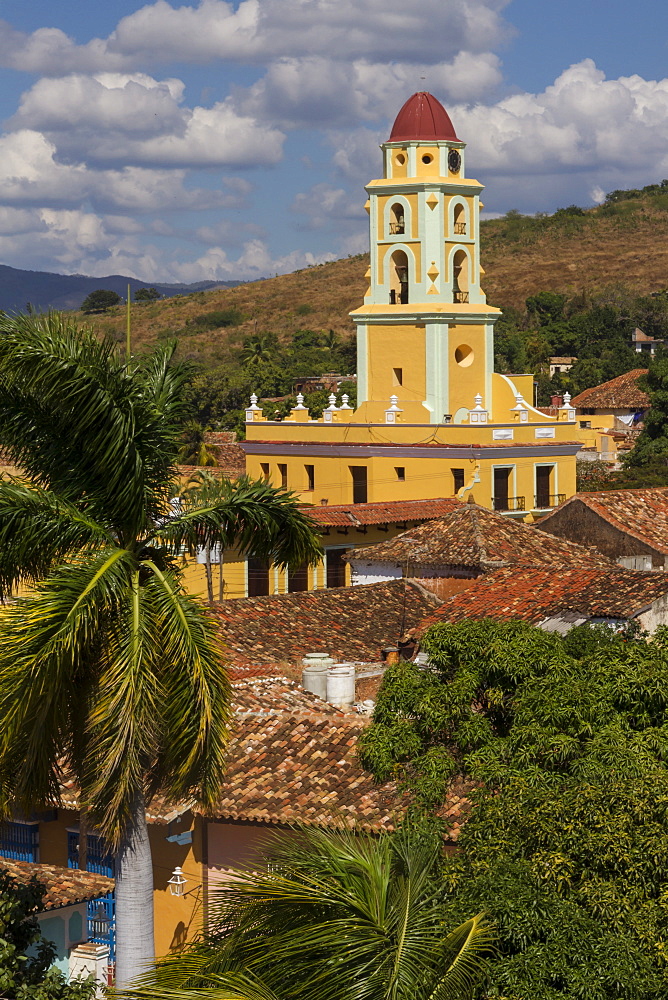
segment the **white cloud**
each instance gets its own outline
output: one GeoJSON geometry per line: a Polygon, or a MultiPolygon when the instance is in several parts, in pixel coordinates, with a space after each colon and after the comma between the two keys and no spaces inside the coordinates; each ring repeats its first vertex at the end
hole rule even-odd
{"type": "Polygon", "coordinates": [[[500,62],[493,53],[473,54],[461,51],[451,62],[433,64],[377,63],[362,59],[350,63],[322,56],[279,59],[270,65],[265,76],[246,90],[239,89],[233,94],[235,102],[242,112],[288,127],[332,127],[349,125],[354,122],[392,117],[415,89],[431,89],[445,100],[456,101],[479,99],[501,82],[500,62]]]}
{"type": "Polygon", "coordinates": [[[295,197],[292,207],[293,212],[303,215],[308,219],[306,228],[314,229],[326,226],[337,230],[351,222],[357,227],[367,219],[361,199],[353,196],[342,188],[336,188],[326,183],[321,183],[312,187],[308,192],[300,193],[295,197]]]}
{"type": "Polygon", "coordinates": [[[200,4],[175,7],[163,0],[158,0],[121,19],[114,32],[106,39],[96,38],[81,46],[59,29],[45,26],[30,34],[17,31],[5,22],[0,22],[0,66],[54,76],[76,72],[121,71],[163,62],[186,62],[203,64],[220,60],[260,64],[280,56],[291,57],[318,55],[348,61],[363,58],[378,62],[439,62],[454,58],[461,50],[477,53],[495,48],[513,32],[501,15],[509,0],[422,0],[419,4],[398,0],[243,0],[238,5],[224,0],[200,0],[200,4]]]}
{"type": "Polygon", "coordinates": [[[93,76],[74,74],[57,79],[42,78],[22,95],[17,113],[8,123],[10,127],[27,128],[55,133],[76,129],[96,132],[119,131],[130,134],[150,135],[181,129],[183,122],[183,112],[179,105],[183,97],[184,83],[175,79],[159,81],[145,74],[121,74],[104,73],[93,76]]]}
{"type": "Polygon", "coordinates": [[[54,80],[41,79],[22,96],[18,111],[9,123],[10,127],[41,131],[55,144],[61,158],[99,164],[146,164],[169,167],[253,166],[273,164],[281,159],[284,134],[274,127],[257,123],[253,118],[235,111],[229,100],[207,108],[182,108],[184,83],[177,79],[157,80],[145,74],[102,73],[91,77],[76,73],[54,80]]]}
{"type": "Polygon", "coordinates": [[[230,193],[185,187],[185,170],[154,170],[130,166],[115,170],[95,170],[82,163],[63,163],[58,161],[54,144],[39,132],[24,129],[0,137],[0,204],[20,206],[35,206],[57,208],[83,208],[89,202],[96,210],[141,213],[182,209],[212,209],[227,205],[239,205],[242,188],[236,183],[230,193]]]}
{"type": "Polygon", "coordinates": [[[280,273],[288,273],[297,269],[335,259],[336,255],[332,253],[314,254],[297,250],[275,257],[270,252],[265,242],[259,239],[254,239],[246,242],[240,255],[232,260],[221,246],[210,247],[204,254],[192,261],[171,264],[169,271],[174,280],[188,283],[201,280],[224,280],[232,278],[243,278],[247,280],[270,276],[280,273]]]}
{"type": "Polygon", "coordinates": [[[439,61],[453,57],[461,50],[480,52],[497,46],[511,31],[500,15],[510,0],[423,0],[418,4],[395,0],[242,0],[235,11],[233,4],[219,0],[201,0],[199,6],[172,7],[163,0],[159,0],[122,19],[107,43],[109,53],[153,59],[205,62],[221,59],[255,63],[274,59],[277,54],[287,57],[308,55],[334,57],[343,61],[365,58],[374,61],[439,61]]]}
{"type": "Polygon", "coordinates": [[[475,169],[522,174],[572,172],[639,167],[647,172],[664,166],[668,160],[668,80],[647,81],[637,76],[608,80],[589,58],[563,72],[542,94],[517,94],[489,107],[481,106],[452,108],[452,117],[459,135],[470,144],[470,161],[475,161],[475,169]]]}

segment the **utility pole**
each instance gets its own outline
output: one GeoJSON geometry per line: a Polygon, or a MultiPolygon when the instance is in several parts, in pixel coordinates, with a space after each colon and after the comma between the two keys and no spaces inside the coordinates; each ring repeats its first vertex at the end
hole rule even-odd
{"type": "Polygon", "coordinates": [[[131,290],[129,282],[127,288],[126,326],[126,362],[129,363],[131,359],[131,319],[130,306],[131,290]]]}

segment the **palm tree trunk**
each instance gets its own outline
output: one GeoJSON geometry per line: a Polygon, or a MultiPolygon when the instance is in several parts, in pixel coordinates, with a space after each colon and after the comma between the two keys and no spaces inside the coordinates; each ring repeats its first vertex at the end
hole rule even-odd
{"type": "Polygon", "coordinates": [[[132,803],[131,818],[115,859],[116,889],[116,987],[125,987],[130,980],[147,970],[154,956],[153,870],[143,796],[137,792],[132,803]]]}
{"type": "Polygon", "coordinates": [[[207,542],[205,548],[205,571],[207,584],[208,600],[211,605],[214,600],[211,553],[211,546],[210,542],[207,542]]]}

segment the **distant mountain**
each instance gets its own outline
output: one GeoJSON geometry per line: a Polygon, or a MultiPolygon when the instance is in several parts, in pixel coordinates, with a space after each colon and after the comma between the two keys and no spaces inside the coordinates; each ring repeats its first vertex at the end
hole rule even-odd
{"type": "Polygon", "coordinates": [[[11,313],[25,312],[28,302],[37,311],[78,309],[89,293],[98,289],[114,290],[125,299],[129,282],[132,295],[141,288],[155,287],[161,295],[167,297],[220,288],[231,288],[241,283],[236,281],[204,281],[191,284],[167,284],[155,282],[145,282],[122,275],[112,275],[101,277],[90,277],[83,275],[62,275],[57,273],[23,270],[0,264],[0,310],[11,313]]]}

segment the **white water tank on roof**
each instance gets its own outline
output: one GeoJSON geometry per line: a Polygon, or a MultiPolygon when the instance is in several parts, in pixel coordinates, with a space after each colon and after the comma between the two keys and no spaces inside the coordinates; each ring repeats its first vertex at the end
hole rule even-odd
{"type": "Polygon", "coordinates": [[[327,692],[326,697],[328,702],[339,708],[350,708],[355,700],[355,666],[351,663],[338,663],[330,667],[327,673],[326,684],[327,692]]]}
{"type": "Polygon", "coordinates": [[[302,676],[302,685],[305,690],[313,693],[323,700],[327,699],[327,670],[336,662],[325,652],[307,654],[302,660],[303,667],[302,676]]]}

